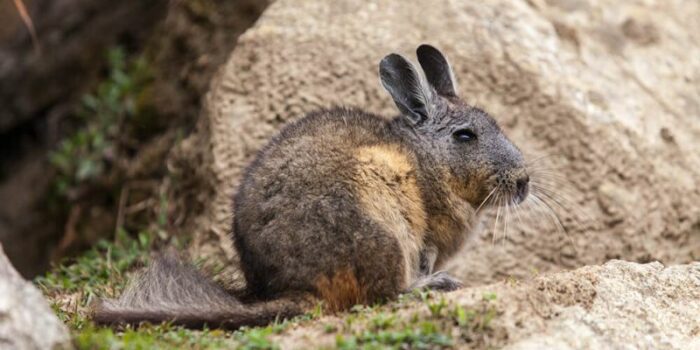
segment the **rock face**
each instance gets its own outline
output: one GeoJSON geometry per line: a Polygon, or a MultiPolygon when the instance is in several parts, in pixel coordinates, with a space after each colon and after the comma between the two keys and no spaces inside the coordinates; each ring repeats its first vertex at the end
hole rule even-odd
{"type": "Polygon", "coordinates": [[[508,349],[594,349],[694,349],[700,347],[700,320],[697,316],[700,311],[700,263],[665,267],[657,262],[643,265],[614,260],[601,266],[585,267],[569,273],[561,273],[535,279],[531,282],[516,288],[498,287],[504,290],[503,313],[498,324],[506,329],[509,334],[508,349]],[[517,323],[525,325],[521,328],[511,327],[517,323]]]}
{"type": "Polygon", "coordinates": [[[489,110],[532,161],[532,179],[542,185],[538,196],[549,204],[563,225],[562,229],[535,199],[518,214],[502,215],[498,225],[487,219],[481,234],[449,266],[469,286],[501,280],[509,276],[522,278],[536,271],[553,271],[601,263],[614,258],[643,262],[684,263],[700,256],[700,109],[700,60],[690,58],[700,57],[700,3],[692,1],[580,1],[576,0],[488,1],[442,1],[428,5],[420,1],[301,1],[281,0],[271,5],[255,26],[242,36],[236,49],[213,83],[196,133],[180,145],[171,164],[198,185],[192,206],[205,208],[190,225],[200,242],[212,238],[235,256],[226,238],[231,222],[231,197],[251,156],[286,122],[302,117],[306,111],[334,105],[355,105],[390,117],[396,109],[379,84],[377,62],[391,51],[414,57],[413,50],[422,42],[432,43],[446,53],[455,70],[462,97],[489,110]]]}
{"type": "Polygon", "coordinates": [[[7,349],[70,349],[72,345],[67,328],[55,315],[39,290],[31,283],[23,279],[10,263],[0,245],[0,348],[7,349]]]}
{"type": "Polygon", "coordinates": [[[75,102],[95,78],[103,59],[104,51],[116,42],[119,37],[130,37],[135,42],[139,42],[167,9],[167,2],[162,0],[145,3],[137,1],[125,1],[106,3],[94,0],[70,0],[58,2],[39,0],[24,1],[36,29],[42,53],[38,53],[32,44],[29,33],[12,4],[0,4],[0,19],[4,22],[0,32],[0,86],[0,134],[4,134],[14,128],[29,127],[35,119],[41,119],[45,123],[57,123],[55,119],[64,116],[70,108],[69,104],[75,102]]]}
{"type": "MultiPolygon", "coordinates": [[[[497,348],[525,350],[534,349],[700,349],[700,320],[697,316],[700,311],[700,263],[665,267],[658,262],[642,264],[613,260],[601,266],[589,266],[572,271],[546,275],[519,282],[506,282],[480,287],[473,287],[445,294],[447,305],[460,305],[466,310],[479,309],[484,303],[483,295],[488,294],[495,296],[495,300],[490,302],[496,315],[490,324],[488,334],[481,343],[465,342],[463,337],[453,336],[455,348],[497,348]]],[[[313,324],[286,331],[275,339],[282,348],[308,348],[334,344],[335,336],[324,330],[324,325],[339,322],[333,317],[327,317],[313,324]]],[[[418,302],[397,313],[399,318],[428,313],[427,306],[418,302]]],[[[452,333],[459,333],[460,329],[455,329],[452,333]]]]}

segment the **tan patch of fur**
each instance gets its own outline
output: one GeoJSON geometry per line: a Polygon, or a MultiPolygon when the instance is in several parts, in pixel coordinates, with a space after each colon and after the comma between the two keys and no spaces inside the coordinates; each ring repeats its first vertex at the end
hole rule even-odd
{"type": "Polygon", "coordinates": [[[358,149],[356,156],[360,163],[360,167],[356,181],[360,185],[356,188],[363,211],[383,227],[386,231],[395,236],[401,248],[405,264],[405,287],[418,276],[420,250],[423,244],[423,236],[426,230],[426,214],[415,174],[415,170],[407,153],[394,145],[376,145],[358,149]]]}
{"type": "Polygon", "coordinates": [[[428,240],[434,244],[438,249],[438,254],[434,268],[438,269],[443,264],[463,246],[467,238],[468,232],[472,232],[478,221],[480,215],[474,211],[474,205],[470,201],[476,202],[480,194],[480,190],[476,185],[482,181],[473,181],[471,187],[463,183],[452,177],[447,169],[441,169],[440,173],[442,177],[448,185],[446,198],[441,199],[447,203],[447,209],[442,211],[440,215],[434,215],[428,219],[428,229],[430,233],[428,240]]]}
{"type": "Polygon", "coordinates": [[[346,310],[357,304],[368,304],[366,289],[361,286],[354,272],[350,269],[340,269],[330,278],[324,275],[318,277],[316,283],[316,289],[328,310],[334,312],[346,310]]]}

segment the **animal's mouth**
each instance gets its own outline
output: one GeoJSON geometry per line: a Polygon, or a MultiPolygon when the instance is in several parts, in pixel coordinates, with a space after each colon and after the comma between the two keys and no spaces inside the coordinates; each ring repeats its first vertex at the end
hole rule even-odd
{"type": "Polygon", "coordinates": [[[529,194],[530,189],[529,182],[529,176],[526,175],[513,182],[496,181],[496,183],[487,196],[483,200],[479,208],[486,206],[490,206],[501,207],[517,205],[523,202],[529,194]]]}

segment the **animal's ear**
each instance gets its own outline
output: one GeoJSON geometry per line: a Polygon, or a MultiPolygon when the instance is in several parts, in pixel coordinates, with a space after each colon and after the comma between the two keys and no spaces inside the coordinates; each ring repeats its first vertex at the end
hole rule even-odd
{"type": "Polygon", "coordinates": [[[439,50],[432,46],[424,44],[417,48],[417,57],[428,81],[438,94],[442,96],[452,97],[456,96],[456,83],[453,72],[447,60],[439,50]]]}
{"type": "Polygon", "coordinates": [[[380,65],[380,76],[382,84],[392,97],[398,108],[414,125],[420,124],[429,117],[430,101],[432,97],[432,92],[429,86],[423,80],[420,74],[413,65],[403,57],[397,54],[390,54],[381,60],[380,65]]]}

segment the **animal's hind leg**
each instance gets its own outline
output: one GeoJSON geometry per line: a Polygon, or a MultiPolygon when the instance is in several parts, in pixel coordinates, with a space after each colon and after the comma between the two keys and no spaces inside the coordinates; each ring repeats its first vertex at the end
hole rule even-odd
{"type": "Polygon", "coordinates": [[[335,311],[346,310],[357,304],[370,305],[375,303],[394,299],[406,286],[406,275],[403,257],[396,239],[379,231],[375,234],[367,235],[366,239],[357,241],[352,253],[352,258],[338,260],[351,262],[350,266],[337,268],[329,275],[324,275],[317,279],[316,288],[318,293],[330,310],[335,311]]]}

